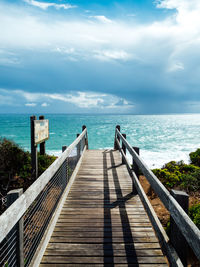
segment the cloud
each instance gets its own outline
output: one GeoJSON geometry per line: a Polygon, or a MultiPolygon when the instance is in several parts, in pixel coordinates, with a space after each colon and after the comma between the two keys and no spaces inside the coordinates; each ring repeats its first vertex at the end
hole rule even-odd
{"type": "Polygon", "coordinates": [[[34,0],[25,0],[23,1],[33,6],[40,8],[44,10],[48,9],[49,7],[53,7],[57,9],[62,9],[60,8],[67,9],[73,8],[77,7],[69,4],[61,4],[51,3],[41,2],[34,0]]]}
{"type": "Polygon", "coordinates": [[[183,63],[179,62],[176,62],[172,63],[172,64],[169,68],[169,72],[180,71],[180,70],[184,70],[184,66],[183,63]]]}
{"type": "Polygon", "coordinates": [[[177,10],[177,13],[175,17],[176,21],[181,25],[186,27],[186,29],[191,28],[191,30],[192,24],[194,28],[198,27],[199,29],[200,18],[199,14],[200,6],[200,2],[197,0],[189,0],[191,1],[185,0],[160,0],[158,1],[157,2],[157,8],[173,9],[177,10]]]}
{"type": "Polygon", "coordinates": [[[120,50],[119,51],[115,50],[100,50],[98,51],[94,51],[94,57],[102,61],[113,60],[121,60],[126,61],[134,57],[132,55],[127,53],[126,51],[120,50]]]}
{"type": "Polygon", "coordinates": [[[17,53],[14,53],[4,49],[0,49],[0,66],[9,66],[16,65],[20,64],[20,61],[16,54],[17,53]]]}
{"type": "Polygon", "coordinates": [[[107,24],[112,23],[114,22],[103,15],[99,15],[97,16],[89,16],[89,18],[93,18],[102,23],[107,24]]]}
{"type": "Polygon", "coordinates": [[[25,106],[30,107],[34,107],[38,104],[34,103],[26,103],[25,106]]]}
{"type": "Polygon", "coordinates": [[[88,109],[98,108],[104,110],[104,109],[119,108],[123,110],[127,110],[134,107],[134,105],[126,100],[118,97],[114,95],[100,93],[90,92],[82,92],[78,91],[78,92],[58,94],[56,93],[51,94],[47,93],[40,93],[28,92],[21,90],[12,90],[0,89],[0,94],[2,93],[5,99],[9,99],[9,105],[15,105],[16,99],[18,104],[24,105],[28,107],[34,107],[38,105],[42,107],[46,107],[54,105],[56,103],[69,103],[74,105],[79,108],[88,109]],[[25,101],[29,101],[28,103],[25,101]]]}
{"type": "Polygon", "coordinates": [[[42,107],[46,107],[50,105],[45,102],[41,104],[42,107]]]}

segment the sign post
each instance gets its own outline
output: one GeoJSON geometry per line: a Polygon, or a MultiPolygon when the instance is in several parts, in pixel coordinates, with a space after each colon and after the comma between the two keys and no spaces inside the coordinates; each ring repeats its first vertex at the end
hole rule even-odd
{"type": "Polygon", "coordinates": [[[38,121],[35,115],[30,117],[31,123],[31,152],[32,172],[32,177],[33,179],[37,179],[38,175],[38,168],[37,149],[37,145],[40,144],[40,154],[43,155],[45,154],[45,139],[46,141],[49,137],[49,121],[44,119],[44,116],[40,116],[38,121]]]}

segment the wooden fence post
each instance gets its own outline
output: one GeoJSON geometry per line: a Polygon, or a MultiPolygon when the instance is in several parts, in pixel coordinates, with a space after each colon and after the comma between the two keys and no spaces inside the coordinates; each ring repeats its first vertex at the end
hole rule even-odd
{"type": "MultiPolygon", "coordinates": [[[[115,149],[117,150],[118,148],[119,150],[116,140],[116,137],[119,142],[120,140],[120,138],[119,137],[115,135],[114,148],[115,149]]],[[[117,129],[120,131],[120,125],[117,125],[116,128],[117,129]]]]}
{"type": "MultiPolygon", "coordinates": [[[[132,156],[132,169],[135,173],[138,179],[139,179],[139,169],[132,156]]],[[[140,151],[139,147],[132,147],[135,152],[139,155],[139,151],[140,151]]],[[[136,194],[138,193],[134,185],[134,184],[133,182],[133,187],[132,191],[135,195],[136,194]]]]}
{"type": "MultiPolygon", "coordinates": [[[[86,135],[85,141],[86,149],[88,149],[88,140],[86,135]]],[[[86,126],[84,124],[82,127],[82,133],[86,128],[86,126]]]]}
{"type": "MultiPolygon", "coordinates": [[[[64,180],[63,184],[64,182],[64,187],[67,185],[69,176],[68,160],[68,159],[67,157],[66,162],[66,164],[65,169],[63,166],[62,170],[63,182],[64,180]],[[66,174],[66,178],[65,176],[66,174]]],[[[67,146],[62,146],[62,154],[67,148],[67,146]]]]}
{"type": "Polygon", "coordinates": [[[62,146],[62,152],[64,152],[67,148],[67,146],[62,146]]]}
{"type": "Polygon", "coordinates": [[[30,117],[31,129],[31,156],[32,172],[32,177],[33,179],[37,179],[38,175],[38,168],[37,151],[37,145],[35,145],[35,132],[34,121],[36,120],[36,116],[32,116],[30,117]]]}
{"type": "MultiPolygon", "coordinates": [[[[24,267],[24,256],[23,249],[24,251],[23,242],[23,216],[15,225],[8,235],[8,239],[12,236],[15,231],[16,231],[16,240],[17,244],[16,247],[17,267],[24,267]]],[[[23,189],[21,188],[19,189],[17,189],[9,191],[7,195],[7,205],[8,207],[20,197],[23,193],[23,189]]],[[[9,262],[8,265],[9,267],[9,262]]],[[[8,219],[9,221],[9,218],[8,219]]],[[[13,237],[14,239],[14,236],[13,237]]]]}
{"type": "MultiPolygon", "coordinates": [[[[77,159],[78,161],[80,157],[81,147],[81,143],[80,141],[77,145],[77,159]]],[[[81,135],[78,133],[77,136],[77,138],[81,135]]]]}
{"type": "MultiPolygon", "coordinates": [[[[134,160],[133,158],[132,164],[132,168],[139,180],[139,169],[137,165],[134,160]]],[[[140,154],[140,150],[139,147],[132,147],[135,152],[139,155],[140,154]]]]}
{"type": "MultiPolygon", "coordinates": [[[[40,155],[45,155],[45,140],[44,142],[40,143],[40,155]]],[[[39,115],[39,120],[44,120],[44,116],[42,114],[40,117],[39,115]]]]}
{"type": "MultiPolygon", "coordinates": [[[[122,141],[122,149],[125,155],[126,155],[126,147],[122,141]]],[[[125,164],[126,162],[124,158],[122,156],[122,164],[125,164]]],[[[126,134],[122,134],[122,135],[126,140],[126,134]]]]}
{"type": "MultiPolygon", "coordinates": [[[[188,247],[187,243],[185,239],[181,233],[178,227],[174,221],[172,217],[170,217],[170,240],[172,244],[180,258],[184,266],[187,266],[187,251],[188,247]]],[[[188,213],[189,199],[189,198],[188,194],[182,191],[174,190],[170,190],[170,193],[175,199],[183,209],[186,213],[188,213]]]]}

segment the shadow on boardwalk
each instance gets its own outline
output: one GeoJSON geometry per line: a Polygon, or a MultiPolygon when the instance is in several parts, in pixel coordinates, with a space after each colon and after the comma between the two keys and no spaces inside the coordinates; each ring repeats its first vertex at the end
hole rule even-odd
{"type": "Polygon", "coordinates": [[[134,266],[139,266],[133,240],[133,238],[128,216],[126,209],[125,203],[135,195],[132,193],[123,196],[121,187],[120,186],[119,179],[116,168],[122,165],[115,165],[113,153],[111,150],[103,152],[103,162],[104,184],[104,243],[103,247],[104,251],[104,264],[109,264],[110,266],[114,266],[114,256],[113,243],[113,236],[114,234],[112,230],[112,225],[111,210],[118,206],[119,210],[119,214],[122,228],[124,244],[125,252],[128,265],[134,263],[134,266]],[[111,202],[110,195],[109,181],[108,174],[108,170],[112,170],[112,173],[115,191],[117,199],[115,202],[111,202]],[[107,158],[108,154],[110,156],[112,168],[107,168],[107,158]],[[108,228],[109,230],[109,240],[108,237],[108,228]]]}

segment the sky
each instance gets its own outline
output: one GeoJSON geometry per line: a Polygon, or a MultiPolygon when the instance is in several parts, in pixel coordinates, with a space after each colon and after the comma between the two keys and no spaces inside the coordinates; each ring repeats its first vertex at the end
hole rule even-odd
{"type": "Polygon", "coordinates": [[[0,113],[89,113],[140,114],[187,113],[200,113],[200,0],[123,0],[118,1],[98,0],[91,1],[85,0],[0,0],[0,113]]]}

